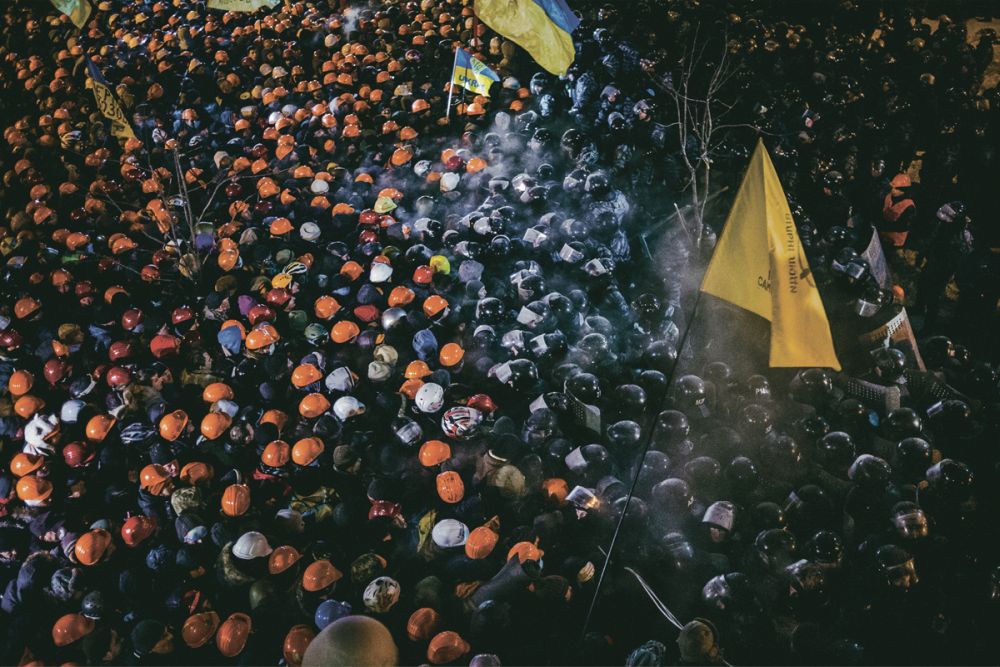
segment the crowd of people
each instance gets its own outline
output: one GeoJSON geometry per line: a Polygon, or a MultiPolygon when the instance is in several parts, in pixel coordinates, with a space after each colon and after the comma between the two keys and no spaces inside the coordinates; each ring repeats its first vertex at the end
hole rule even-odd
{"type": "Polygon", "coordinates": [[[551,75],[476,18],[469,0],[295,1],[251,13],[221,12],[194,0],[100,1],[82,30],[45,1],[16,0],[5,5],[0,43],[3,299],[0,308],[0,652],[2,664],[631,664],[992,664],[998,652],[990,630],[1000,619],[1000,553],[992,539],[1000,506],[1000,395],[995,338],[1000,280],[992,222],[1000,93],[981,85],[993,59],[994,32],[967,35],[965,18],[893,3],[843,2],[826,9],[659,0],[612,4],[575,0],[577,59],[563,78],[551,75]],[[685,342],[694,290],[725,217],[725,185],[736,186],[758,136],[770,150],[830,317],[843,370],[748,368],[748,330],[699,329],[685,342]],[[711,146],[678,129],[678,90],[693,53],[700,54],[694,83],[725,66],[732,73],[718,93],[728,126],[711,146]],[[488,98],[447,88],[455,49],[461,45],[501,75],[488,98]],[[703,220],[671,213],[688,202],[690,166],[708,160],[720,192],[703,220]],[[921,343],[863,346],[857,337],[898,318],[906,304],[921,343]],[[107,82],[131,129],[110,125],[94,101],[94,70],[107,82]],[[891,272],[883,276],[867,248],[876,234],[891,272]]]}

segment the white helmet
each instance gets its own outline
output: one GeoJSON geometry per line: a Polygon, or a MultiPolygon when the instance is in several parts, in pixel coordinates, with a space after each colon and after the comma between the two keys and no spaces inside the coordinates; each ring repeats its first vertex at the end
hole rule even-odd
{"type": "Polygon", "coordinates": [[[28,454],[39,456],[52,456],[55,452],[55,444],[47,441],[50,436],[58,434],[59,420],[55,415],[43,415],[39,413],[34,415],[25,428],[24,434],[25,444],[23,451],[28,454]]]}
{"type": "Polygon", "coordinates": [[[425,413],[434,413],[439,411],[444,405],[444,389],[437,383],[429,382],[422,385],[416,394],[415,401],[418,409],[425,413]]]}
{"type": "Polygon", "coordinates": [[[333,406],[334,413],[342,422],[354,416],[364,414],[366,408],[358,399],[352,396],[344,396],[336,400],[333,406]]]}
{"type": "Polygon", "coordinates": [[[424,178],[429,171],[432,165],[429,160],[420,160],[414,165],[413,170],[415,174],[418,178],[424,178]]]}
{"type": "Polygon", "coordinates": [[[463,546],[466,542],[469,535],[469,529],[467,525],[455,519],[443,519],[436,524],[432,530],[432,538],[435,544],[440,547],[445,549],[463,546]]]}
{"type": "Polygon", "coordinates": [[[726,501],[718,501],[711,504],[707,509],[703,517],[702,522],[703,523],[718,527],[728,531],[731,531],[735,522],[735,517],[736,509],[732,502],[726,501]]]}
{"type": "Polygon", "coordinates": [[[283,118],[283,114],[279,111],[274,111],[268,115],[268,125],[275,125],[279,120],[283,118]]]}
{"type": "Polygon", "coordinates": [[[372,581],[365,589],[363,595],[363,600],[366,607],[371,611],[378,613],[383,613],[388,611],[398,602],[400,595],[400,586],[398,582],[390,577],[382,576],[372,581]]]}
{"type": "Polygon", "coordinates": [[[320,179],[315,179],[310,186],[310,190],[313,194],[317,195],[321,195],[326,194],[329,190],[329,184],[327,181],[320,179]]]}
{"type": "Polygon", "coordinates": [[[449,192],[454,190],[457,188],[460,181],[460,175],[455,172],[446,172],[441,176],[439,188],[443,192],[449,192]]]}
{"type": "Polygon", "coordinates": [[[256,531],[248,531],[241,536],[232,547],[233,555],[242,560],[252,560],[270,555],[273,551],[264,535],[256,531]]]}
{"type": "Polygon", "coordinates": [[[79,415],[83,408],[86,407],[86,403],[78,399],[71,399],[64,402],[61,408],[60,415],[60,420],[65,423],[75,423],[79,420],[79,415]]]}
{"type": "Polygon", "coordinates": [[[393,267],[384,262],[375,262],[372,266],[370,273],[370,281],[373,283],[382,283],[386,282],[391,278],[393,271],[393,267]]]}
{"type": "Polygon", "coordinates": [[[375,360],[369,363],[368,368],[368,378],[375,382],[380,382],[384,381],[390,377],[392,373],[392,367],[388,364],[384,362],[375,360]]]}
{"type": "Polygon", "coordinates": [[[300,236],[307,241],[316,241],[321,235],[321,228],[314,222],[309,221],[303,224],[300,229],[300,236]]]}
{"type": "Polygon", "coordinates": [[[347,393],[353,390],[358,376],[346,366],[340,366],[327,375],[324,384],[328,390],[347,393]]]}

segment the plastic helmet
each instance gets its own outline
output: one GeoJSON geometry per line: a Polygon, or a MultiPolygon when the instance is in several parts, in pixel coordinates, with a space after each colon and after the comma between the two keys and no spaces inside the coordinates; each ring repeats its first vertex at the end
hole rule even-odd
{"type": "Polygon", "coordinates": [[[242,560],[252,560],[258,558],[262,558],[270,555],[273,551],[264,535],[256,531],[248,531],[241,536],[235,543],[232,548],[233,555],[242,560]]]}

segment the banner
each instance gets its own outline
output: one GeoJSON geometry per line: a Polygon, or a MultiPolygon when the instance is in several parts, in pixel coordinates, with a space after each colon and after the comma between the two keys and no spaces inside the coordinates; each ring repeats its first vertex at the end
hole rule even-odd
{"type": "Polygon", "coordinates": [[[62,13],[70,17],[71,22],[78,28],[82,29],[86,24],[92,12],[92,7],[87,0],[50,0],[56,9],[62,13]]]}
{"type": "Polygon", "coordinates": [[[873,231],[871,240],[866,249],[860,256],[868,262],[873,276],[881,289],[889,290],[892,286],[891,279],[886,259],[882,248],[880,239],[877,232],[873,231]]]}
{"type": "Polygon", "coordinates": [[[113,92],[109,83],[103,76],[98,67],[88,59],[88,70],[98,108],[102,114],[111,124],[111,132],[114,136],[125,139],[130,138],[136,138],[130,123],[124,113],[113,92]]]}
{"type": "Polygon", "coordinates": [[[207,7],[215,10],[252,13],[262,8],[271,9],[278,5],[280,0],[208,0],[207,7]]]}
{"type": "Polygon", "coordinates": [[[782,187],[762,141],[759,141],[704,277],[701,290],[761,316],[771,322],[770,367],[828,367],[839,371],[841,367],[835,353],[828,321],[815,279],[810,269],[782,187]]]}
{"type": "Polygon", "coordinates": [[[457,52],[451,80],[452,84],[458,85],[476,94],[488,96],[491,84],[500,80],[500,76],[465,50],[460,47],[457,52]]]}

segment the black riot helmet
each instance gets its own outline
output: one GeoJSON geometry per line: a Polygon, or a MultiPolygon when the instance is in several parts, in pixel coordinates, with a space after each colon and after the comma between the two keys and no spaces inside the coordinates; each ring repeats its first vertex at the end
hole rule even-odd
{"type": "Polygon", "coordinates": [[[815,451],[816,462],[827,471],[835,475],[844,476],[849,466],[856,456],[856,447],[853,439],[848,433],[841,431],[834,431],[824,435],[817,441],[815,451]]]}
{"type": "Polygon", "coordinates": [[[880,348],[872,354],[874,365],[874,372],[881,382],[888,383],[896,383],[904,374],[906,367],[906,358],[902,351],[892,348],[880,348]]]}
{"type": "Polygon", "coordinates": [[[834,392],[833,379],[828,369],[810,368],[798,373],[791,383],[791,393],[794,401],[818,407],[827,403],[832,397],[834,392]]]}
{"type": "Polygon", "coordinates": [[[896,445],[893,460],[893,470],[906,481],[916,483],[923,479],[928,468],[932,465],[933,453],[930,443],[920,437],[909,437],[901,439],[896,445]]]}
{"type": "Polygon", "coordinates": [[[885,460],[870,454],[862,454],[852,463],[848,471],[848,478],[864,491],[875,493],[884,491],[889,483],[892,471],[890,466],[885,460]]]}
{"type": "Polygon", "coordinates": [[[919,414],[912,408],[904,407],[891,410],[879,424],[880,434],[888,440],[895,442],[906,438],[919,436],[923,430],[923,422],[919,414]]]}
{"type": "Polygon", "coordinates": [[[594,404],[598,402],[602,395],[602,390],[600,380],[594,375],[590,373],[578,373],[566,380],[566,391],[579,400],[587,404],[594,404]]]}

